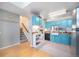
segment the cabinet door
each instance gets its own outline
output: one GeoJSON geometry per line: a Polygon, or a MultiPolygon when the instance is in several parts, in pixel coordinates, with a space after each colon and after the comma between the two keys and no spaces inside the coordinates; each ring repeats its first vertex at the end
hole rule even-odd
{"type": "Polygon", "coordinates": [[[40,25],[41,23],[40,18],[36,16],[32,16],[32,25],[40,25]]]}

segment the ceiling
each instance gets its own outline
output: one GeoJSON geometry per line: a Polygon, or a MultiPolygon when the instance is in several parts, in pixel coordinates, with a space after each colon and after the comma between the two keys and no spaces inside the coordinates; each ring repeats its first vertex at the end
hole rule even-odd
{"type": "Polygon", "coordinates": [[[23,2],[16,2],[18,3],[14,2],[15,3],[7,2],[0,2],[0,9],[7,10],[7,11],[21,15],[30,16],[28,15],[35,14],[40,14],[44,16],[46,19],[48,17],[48,13],[56,11],[61,9],[65,9],[64,8],[68,10],[71,10],[78,6],[79,4],[78,2],[32,2],[27,5],[25,2],[23,6],[23,2]]]}

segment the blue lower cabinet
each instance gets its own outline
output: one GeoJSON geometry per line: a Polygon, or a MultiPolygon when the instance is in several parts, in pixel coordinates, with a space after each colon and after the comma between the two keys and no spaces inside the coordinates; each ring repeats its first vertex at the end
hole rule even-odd
{"type": "Polygon", "coordinates": [[[60,34],[58,35],[51,35],[51,42],[63,44],[68,45],[72,44],[71,43],[71,36],[67,34],[60,34]]]}

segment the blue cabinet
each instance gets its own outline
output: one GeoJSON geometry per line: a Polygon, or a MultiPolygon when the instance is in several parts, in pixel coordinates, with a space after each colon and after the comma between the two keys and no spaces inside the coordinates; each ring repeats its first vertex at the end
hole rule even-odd
{"type": "Polygon", "coordinates": [[[72,19],[63,19],[65,20],[55,21],[50,21],[45,23],[45,28],[51,28],[53,26],[59,26],[66,27],[70,27],[68,28],[72,27],[72,19]]]}
{"type": "Polygon", "coordinates": [[[71,36],[67,34],[60,34],[58,35],[53,35],[49,36],[51,37],[51,42],[64,44],[66,45],[70,45],[71,43],[71,36]]]}
{"type": "Polygon", "coordinates": [[[36,16],[32,16],[32,25],[41,25],[43,22],[43,20],[36,16]]]}

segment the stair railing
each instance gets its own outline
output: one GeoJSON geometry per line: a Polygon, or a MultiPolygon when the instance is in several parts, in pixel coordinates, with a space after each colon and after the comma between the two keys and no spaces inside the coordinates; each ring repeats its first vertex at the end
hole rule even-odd
{"type": "Polygon", "coordinates": [[[29,33],[29,32],[24,24],[22,23],[23,28],[29,33]]]}
{"type": "Polygon", "coordinates": [[[24,24],[22,23],[23,28],[27,31],[25,32],[24,33],[28,40],[29,38],[29,32],[24,24]]]}

